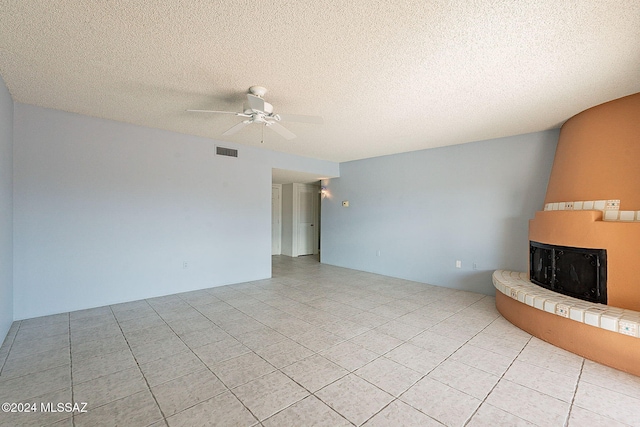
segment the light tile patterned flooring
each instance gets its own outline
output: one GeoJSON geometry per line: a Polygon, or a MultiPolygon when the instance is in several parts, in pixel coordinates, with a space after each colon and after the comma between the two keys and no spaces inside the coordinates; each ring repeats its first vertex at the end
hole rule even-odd
{"type": "Polygon", "coordinates": [[[15,322],[0,350],[0,402],[88,402],[88,413],[0,413],[1,426],[53,425],[58,426],[266,426],[528,426],[640,426],[640,378],[599,365],[545,343],[512,326],[498,314],[491,297],[319,264],[312,258],[274,257],[273,279],[216,288],[15,322]]]}

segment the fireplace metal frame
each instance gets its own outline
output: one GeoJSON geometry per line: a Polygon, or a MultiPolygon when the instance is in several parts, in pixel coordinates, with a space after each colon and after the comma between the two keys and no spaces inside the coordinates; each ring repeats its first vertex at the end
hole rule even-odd
{"type": "MultiPolygon", "coordinates": [[[[607,304],[607,254],[605,249],[578,248],[545,244],[534,241],[530,241],[529,277],[531,282],[559,293],[591,302],[607,304]],[[566,279],[567,275],[566,268],[569,263],[565,258],[577,255],[584,259],[595,271],[594,283],[589,283],[590,287],[587,292],[575,292],[570,289],[566,279]],[[534,268],[536,261],[542,265],[542,270],[534,268]]],[[[569,274],[574,274],[577,279],[575,272],[569,274]]]]}

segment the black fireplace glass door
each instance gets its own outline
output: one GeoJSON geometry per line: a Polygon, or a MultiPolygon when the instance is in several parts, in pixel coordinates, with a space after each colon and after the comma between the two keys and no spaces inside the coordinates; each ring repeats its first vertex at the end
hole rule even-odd
{"type": "Polygon", "coordinates": [[[574,249],[572,250],[555,250],[555,275],[554,290],[564,294],[576,297],[587,301],[600,302],[599,281],[601,280],[599,272],[601,264],[597,253],[591,253],[584,251],[574,249]]]}
{"type": "Polygon", "coordinates": [[[534,283],[560,293],[587,301],[606,304],[607,300],[606,283],[607,279],[606,250],[602,249],[579,248],[549,245],[530,241],[530,280],[534,283]]]}
{"type": "Polygon", "coordinates": [[[532,245],[530,248],[530,279],[535,283],[547,288],[551,289],[553,282],[553,270],[552,260],[553,254],[551,249],[532,245]]]}

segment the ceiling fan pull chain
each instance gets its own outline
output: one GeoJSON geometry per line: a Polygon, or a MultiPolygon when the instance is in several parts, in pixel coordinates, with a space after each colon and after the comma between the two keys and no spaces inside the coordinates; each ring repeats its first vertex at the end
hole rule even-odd
{"type": "Polygon", "coordinates": [[[264,142],[264,129],[266,125],[266,123],[263,123],[262,128],[262,133],[261,144],[265,143],[264,142]]]}

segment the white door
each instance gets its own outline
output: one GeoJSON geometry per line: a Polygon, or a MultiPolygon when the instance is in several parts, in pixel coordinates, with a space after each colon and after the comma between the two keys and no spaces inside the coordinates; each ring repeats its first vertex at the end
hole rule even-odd
{"type": "Polygon", "coordinates": [[[317,253],[314,248],[316,229],[316,202],[317,190],[312,186],[300,185],[298,188],[298,203],[297,210],[298,214],[297,241],[297,255],[307,255],[317,253]]]}
{"type": "Polygon", "coordinates": [[[281,255],[281,186],[277,185],[273,185],[272,188],[272,255],[281,255]]]}

